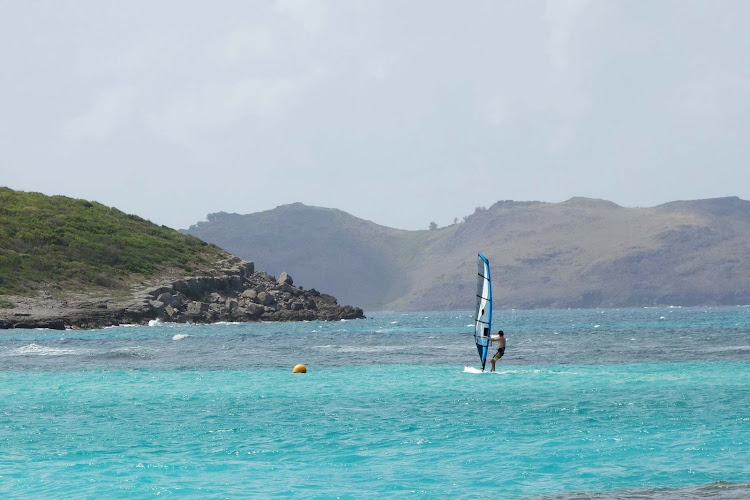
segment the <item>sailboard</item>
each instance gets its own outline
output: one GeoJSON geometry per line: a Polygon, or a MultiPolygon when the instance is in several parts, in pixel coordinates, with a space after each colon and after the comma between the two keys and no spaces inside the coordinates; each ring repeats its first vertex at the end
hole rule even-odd
{"type": "Polygon", "coordinates": [[[475,325],[474,338],[481,362],[482,368],[484,372],[488,352],[492,317],[492,296],[490,272],[490,267],[488,259],[480,253],[478,257],[477,287],[476,296],[475,325]]]}

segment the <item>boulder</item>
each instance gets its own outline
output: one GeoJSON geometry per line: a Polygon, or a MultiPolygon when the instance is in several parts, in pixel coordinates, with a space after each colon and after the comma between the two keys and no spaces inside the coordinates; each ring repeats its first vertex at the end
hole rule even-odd
{"type": "Polygon", "coordinates": [[[252,304],[257,303],[257,301],[249,299],[244,298],[240,298],[239,301],[239,306],[243,308],[247,308],[248,307],[252,304]]]}
{"type": "Polygon", "coordinates": [[[194,302],[196,301],[188,303],[186,314],[193,316],[202,315],[208,311],[208,304],[204,302],[194,302]]]}
{"type": "Polygon", "coordinates": [[[161,294],[166,292],[170,292],[172,291],[172,287],[163,286],[156,289],[151,292],[151,297],[156,298],[161,294]]]}
{"type": "Polygon", "coordinates": [[[186,298],[182,293],[178,292],[176,292],[173,296],[173,301],[172,306],[177,309],[179,309],[183,306],[187,299],[186,298]]]}
{"type": "Polygon", "coordinates": [[[249,277],[250,275],[254,274],[254,262],[250,261],[251,262],[245,262],[240,266],[240,270],[241,276],[245,277],[249,277]]]}
{"type": "Polygon", "coordinates": [[[278,283],[292,285],[293,281],[292,277],[285,272],[282,272],[280,276],[277,281],[278,283]]]}
{"type": "Polygon", "coordinates": [[[277,311],[273,308],[267,308],[265,312],[262,316],[263,320],[270,321],[279,321],[283,318],[281,312],[277,311]]]}
{"type": "Polygon", "coordinates": [[[177,315],[177,311],[171,305],[167,304],[164,308],[164,312],[167,318],[172,319],[177,315]]]}
{"type": "Polygon", "coordinates": [[[246,289],[241,295],[241,297],[246,299],[253,300],[257,297],[258,294],[259,293],[252,289],[246,289]]]}
{"type": "Polygon", "coordinates": [[[265,312],[265,307],[259,304],[251,303],[245,307],[246,314],[250,316],[259,316],[265,312]]]}
{"type": "Polygon", "coordinates": [[[158,296],[156,300],[159,301],[163,302],[165,304],[175,307],[176,303],[175,297],[169,292],[163,292],[158,296]]]}
{"type": "Polygon", "coordinates": [[[263,291],[263,292],[258,293],[257,298],[259,303],[263,305],[264,306],[269,306],[275,302],[275,301],[272,295],[267,292],[263,291]]]}
{"type": "Polygon", "coordinates": [[[152,301],[150,301],[150,305],[151,307],[154,311],[157,317],[163,315],[164,311],[165,305],[163,302],[156,300],[152,301]]]}
{"type": "Polygon", "coordinates": [[[224,305],[219,303],[211,303],[208,307],[208,314],[212,316],[212,317],[216,317],[222,314],[226,309],[224,305]]]}
{"type": "Polygon", "coordinates": [[[224,298],[219,294],[215,292],[213,292],[207,297],[207,301],[211,303],[217,303],[224,302],[224,298]]]}
{"type": "Polygon", "coordinates": [[[173,289],[174,291],[179,293],[183,293],[183,294],[188,292],[188,285],[186,280],[178,280],[173,283],[173,289]]]}
{"type": "Polygon", "coordinates": [[[204,289],[202,280],[195,278],[191,278],[186,280],[186,290],[179,290],[189,297],[194,299],[202,296],[204,289]]]}
{"type": "Polygon", "coordinates": [[[225,287],[230,290],[237,290],[241,289],[242,285],[242,277],[238,276],[233,276],[228,278],[226,282],[225,287]]]}

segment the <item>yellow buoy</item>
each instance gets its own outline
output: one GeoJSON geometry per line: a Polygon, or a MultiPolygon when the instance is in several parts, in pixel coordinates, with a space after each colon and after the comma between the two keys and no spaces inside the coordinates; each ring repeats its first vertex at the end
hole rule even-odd
{"type": "Polygon", "coordinates": [[[296,364],[293,369],[293,373],[306,373],[306,366],[303,364],[296,364]]]}

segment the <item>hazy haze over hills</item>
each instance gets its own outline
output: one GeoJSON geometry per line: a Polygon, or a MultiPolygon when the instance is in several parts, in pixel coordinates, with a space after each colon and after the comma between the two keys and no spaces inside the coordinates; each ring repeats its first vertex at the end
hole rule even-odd
{"type": "Polygon", "coordinates": [[[414,250],[424,238],[423,231],[408,231],[389,228],[357,218],[339,210],[305,206],[299,202],[256,214],[246,215],[219,213],[209,215],[208,220],[191,227],[188,232],[207,240],[220,239],[226,248],[236,249],[242,254],[252,255],[257,267],[277,275],[286,270],[299,282],[322,289],[326,283],[337,283],[339,290],[346,290],[347,299],[353,304],[366,303],[381,306],[401,296],[398,274],[403,267],[413,260],[414,250]]]}
{"type": "Polygon", "coordinates": [[[734,197],[674,202],[650,208],[627,208],[599,199],[576,198],[560,203],[502,201],[472,215],[463,222],[435,230],[407,231],[384,227],[337,210],[294,204],[250,215],[218,213],[191,227],[187,232],[218,245],[272,273],[287,271],[309,285],[329,290],[343,301],[372,309],[423,310],[472,308],[473,302],[477,251],[483,252],[491,261],[495,302],[498,307],[578,307],[721,304],[750,304],[750,202],[734,197]]]}

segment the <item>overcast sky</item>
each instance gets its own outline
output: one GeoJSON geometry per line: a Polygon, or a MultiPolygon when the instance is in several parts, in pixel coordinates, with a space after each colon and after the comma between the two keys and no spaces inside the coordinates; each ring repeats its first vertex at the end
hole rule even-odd
{"type": "Polygon", "coordinates": [[[356,0],[196,1],[62,1],[0,0],[0,186],[95,200],[174,228],[185,228],[215,211],[251,213],[294,202],[334,208],[392,227],[424,230],[432,220],[441,226],[501,199],[562,201],[573,196],[601,197],[625,206],[651,206],[673,200],[735,195],[750,199],[750,1],[525,1],[360,1],[356,0]]]}

